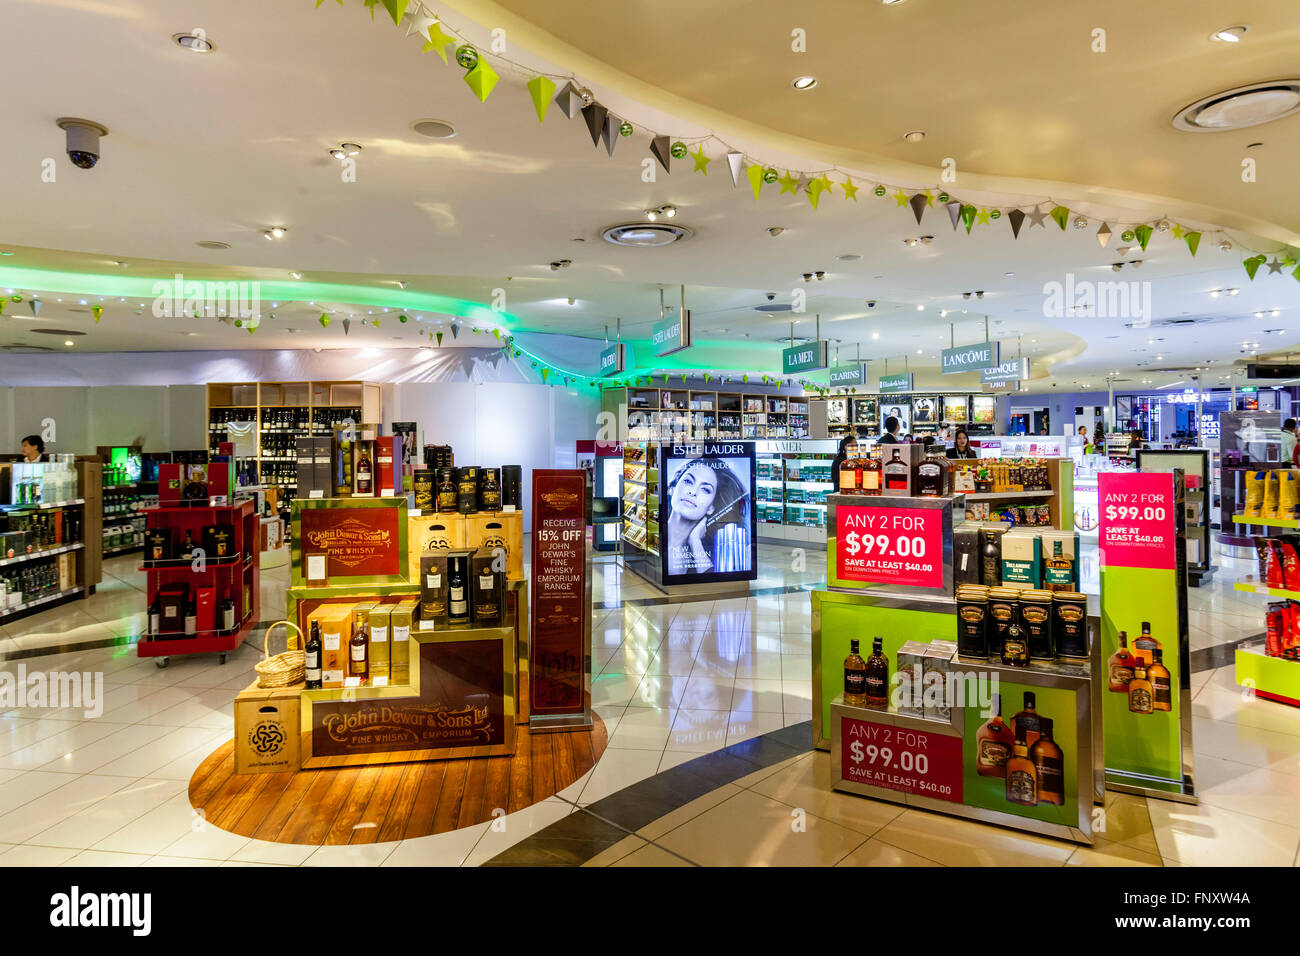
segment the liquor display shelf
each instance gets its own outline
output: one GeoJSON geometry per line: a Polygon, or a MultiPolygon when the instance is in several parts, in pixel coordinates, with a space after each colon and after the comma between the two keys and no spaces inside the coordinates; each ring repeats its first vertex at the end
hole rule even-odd
{"type": "Polygon", "coordinates": [[[0,559],[0,567],[12,565],[32,560],[54,556],[59,554],[85,548],[84,542],[75,543],[37,550],[30,553],[15,556],[11,558],[0,559]]]}
{"type": "Polygon", "coordinates": [[[1234,590],[1268,596],[1300,600],[1300,591],[1286,590],[1248,582],[1238,582],[1233,585],[1234,590]]]}
{"type": "Polygon", "coordinates": [[[1292,518],[1276,518],[1247,516],[1239,514],[1232,516],[1233,524],[1292,529],[1300,529],[1300,519],[1292,518]]]}
{"type": "MultiPolygon", "coordinates": [[[[174,559],[145,560],[137,570],[142,571],[173,569],[183,569],[192,566],[193,558],[189,557],[173,558],[174,559]]],[[[252,562],[251,556],[244,556],[237,554],[226,558],[203,558],[206,564],[215,567],[229,566],[241,563],[246,567],[250,566],[252,562]]]]}
{"type": "Polygon", "coordinates": [[[79,585],[67,589],[7,608],[0,610],[0,619],[9,616],[74,595],[83,591],[83,587],[79,585]]]}
{"type": "Polygon", "coordinates": [[[986,493],[964,492],[967,501],[999,501],[1032,498],[1051,498],[1056,493],[1051,490],[1031,491],[987,492],[986,493]]]}
{"type": "Polygon", "coordinates": [[[1235,650],[1234,657],[1235,680],[1237,684],[1249,689],[1253,696],[1300,708],[1300,663],[1267,654],[1266,645],[1262,642],[1240,644],[1235,650]]]}
{"type": "Polygon", "coordinates": [[[124,545],[102,550],[103,557],[114,556],[139,551],[143,548],[142,544],[136,544],[124,545]]]}
{"type": "Polygon", "coordinates": [[[52,502],[48,502],[17,504],[0,505],[0,509],[8,511],[35,510],[45,510],[84,505],[86,501],[81,498],[52,502]]]}

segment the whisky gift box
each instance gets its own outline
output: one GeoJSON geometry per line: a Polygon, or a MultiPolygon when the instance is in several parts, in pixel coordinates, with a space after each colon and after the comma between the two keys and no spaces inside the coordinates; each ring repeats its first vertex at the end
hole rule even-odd
{"type": "Polygon", "coordinates": [[[1045,530],[1041,532],[1042,545],[1041,550],[1044,563],[1044,586],[1052,584],[1069,585],[1060,589],[1074,591],[1079,590],[1079,537],[1076,531],[1045,530]],[[1064,574],[1048,566],[1048,560],[1054,556],[1054,548],[1057,541],[1061,543],[1062,556],[1069,559],[1071,563],[1069,581],[1065,580],[1064,574]]]}
{"type": "Polygon", "coordinates": [[[196,630],[201,634],[213,632],[216,630],[216,615],[217,611],[216,588],[212,585],[206,585],[195,588],[196,622],[196,630]]]}
{"type": "Polygon", "coordinates": [[[298,497],[310,497],[312,491],[315,487],[315,439],[308,437],[297,437],[295,441],[295,447],[297,483],[296,493],[298,497]]]}
{"type": "Polygon", "coordinates": [[[372,607],[368,616],[369,640],[368,659],[368,676],[370,686],[387,686],[391,675],[390,638],[390,624],[394,603],[379,603],[372,607]]]}
{"type": "Polygon", "coordinates": [[[475,466],[466,466],[457,469],[456,473],[457,493],[457,511],[461,514],[469,514],[479,511],[479,492],[478,481],[479,469],[475,466]]]}
{"type": "Polygon", "coordinates": [[[1053,627],[1057,653],[1063,658],[1074,660],[1087,660],[1089,656],[1087,628],[1087,599],[1084,594],[1077,592],[1056,591],[1053,595],[1053,627]]]}
{"type": "Polygon", "coordinates": [[[1001,546],[1001,577],[1003,586],[1024,589],[1038,588],[1042,580],[1042,560],[1041,539],[1038,534],[1032,531],[1014,529],[1002,535],[1001,546]]]}
{"type": "Polygon", "coordinates": [[[491,548],[481,548],[474,552],[470,560],[470,608],[472,621],[478,626],[499,626],[504,620],[505,580],[504,555],[498,556],[491,548]]]}
{"type": "Polygon", "coordinates": [[[926,694],[923,706],[923,714],[925,718],[950,722],[952,715],[951,701],[947,697],[946,688],[947,676],[951,668],[952,650],[946,646],[937,646],[933,641],[929,646],[922,662],[924,669],[923,687],[928,688],[937,683],[940,689],[933,690],[926,694]]]}
{"type": "Polygon", "coordinates": [[[449,550],[444,549],[436,551],[423,553],[420,557],[420,580],[421,596],[419,618],[423,626],[445,627],[447,620],[448,580],[448,560],[449,550]]]}
{"type": "Polygon", "coordinates": [[[235,556],[233,526],[229,524],[213,524],[203,528],[201,537],[203,550],[209,560],[228,559],[235,556]]]}
{"type": "Polygon", "coordinates": [[[374,468],[374,486],[376,494],[380,496],[391,496],[401,491],[400,463],[401,459],[401,437],[393,435],[375,437],[374,441],[375,455],[373,460],[374,468]]]}
{"type": "Polygon", "coordinates": [[[348,646],[352,636],[352,605],[329,605],[319,613],[322,642],[322,688],[343,687],[347,670],[348,646]]]}
{"type": "Polygon", "coordinates": [[[188,585],[183,583],[170,583],[159,586],[157,596],[161,608],[159,633],[172,634],[184,633],[184,610],[188,599],[188,585]]]}
{"type": "Polygon", "coordinates": [[[501,470],[501,491],[502,499],[501,510],[508,513],[522,510],[522,465],[502,465],[501,470]]]}
{"type": "Polygon", "coordinates": [[[958,585],[967,584],[976,585],[980,584],[979,529],[975,526],[960,526],[954,529],[953,559],[954,565],[954,582],[958,585]]]}
{"type": "MultiPolygon", "coordinates": [[[[313,469],[312,492],[305,497],[328,497],[332,496],[333,452],[333,439],[328,436],[317,436],[312,438],[314,449],[314,464],[313,469]]],[[[298,497],[304,497],[300,492],[298,497]]]]}
{"type": "Polygon", "coordinates": [[[414,618],[418,611],[419,602],[413,598],[401,602],[392,609],[390,620],[390,683],[394,685],[406,685],[410,684],[411,631],[414,624],[414,618]]]}
{"type": "Polygon", "coordinates": [[[1028,643],[1031,660],[1046,661],[1054,661],[1056,656],[1053,626],[1052,592],[1044,590],[1027,589],[1020,592],[1018,621],[1028,643]]]}
{"type": "Polygon", "coordinates": [[[484,467],[479,470],[478,487],[478,499],[479,509],[486,512],[496,512],[501,510],[502,498],[500,479],[500,469],[496,467],[484,467]]]}
{"type": "Polygon", "coordinates": [[[376,460],[377,456],[376,440],[372,431],[365,429],[360,431],[357,438],[352,442],[352,483],[351,494],[355,497],[373,497],[379,495],[376,460]]]}
{"type": "Polygon", "coordinates": [[[173,556],[171,530],[167,528],[149,528],[145,534],[145,560],[149,562],[170,560],[173,556]]]}
{"type": "Polygon", "coordinates": [[[900,687],[906,687],[907,691],[902,695],[898,709],[900,713],[918,717],[924,715],[923,700],[924,661],[930,645],[914,641],[907,641],[898,651],[896,657],[897,672],[900,676],[900,687]]]}
{"type": "Polygon", "coordinates": [[[413,471],[412,484],[414,495],[414,510],[419,513],[432,513],[435,509],[435,500],[434,496],[435,474],[430,468],[418,468],[413,471]]]}

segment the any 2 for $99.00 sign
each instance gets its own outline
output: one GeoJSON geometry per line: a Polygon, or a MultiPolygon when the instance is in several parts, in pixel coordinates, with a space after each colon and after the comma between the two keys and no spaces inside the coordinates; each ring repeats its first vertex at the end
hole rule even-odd
{"type": "Polygon", "coordinates": [[[943,511],[934,508],[876,507],[840,505],[836,515],[836,570],[838,579],[866,583],[939,588],[943,586],[943,511]]]}

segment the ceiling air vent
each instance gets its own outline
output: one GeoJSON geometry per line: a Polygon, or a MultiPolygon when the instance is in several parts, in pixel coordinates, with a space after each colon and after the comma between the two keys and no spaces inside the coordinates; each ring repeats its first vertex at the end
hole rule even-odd
{"type": "Polygon", "coordinates": [[[1210,95],[1180,110],[1172,120],[1174,126],[1180,130],[1196,132],[1218,132],[1236,130],[1264,124],[1300,111],[1300,80],[1289,79],[1257,83],[1210,95]]]}
{"type": "Polygon", "coordinates": [[[643,247],[654,247],[663,246],[691,238],[693,234],[691,229],[676,224],[661,222],[640,222],[620,224],[608,227],[602,231],[602,236],[606,241],[620,246],[643,247]]]}

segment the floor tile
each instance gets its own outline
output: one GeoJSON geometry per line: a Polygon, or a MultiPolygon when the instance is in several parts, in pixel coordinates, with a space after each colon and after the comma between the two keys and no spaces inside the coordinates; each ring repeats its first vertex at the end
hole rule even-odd
{"type": "Polygon", "coordinates": [[[878,832],[876,838],[889,844],[949,866],[1062,866],[1074,851],[1074,844],[921,810],[908,809],[878,832]]]}
{"type": "Polygon", "coordinates": [[[935,867],[943,865],[919,855],[870,838],[837,863],[836,867],[935,867]]]}
{"type": "Polygon", "coordinates": [[[1193,806],[1155,799],[1147,799],[1148,806],[1161,857],[1166,861],[1198,866],[1293,866],[1300,842],[1300,828],[1288,826],[1207,804],[1193,806]]]}
{"type": "Polygon", "coordinates": [[[483,823],[477,825],[441,834],[404,840],[397,844],[393,851],[381,864],[385,867],[458,867],[464,865],[467,858],[491,824],[483,823]]]}

